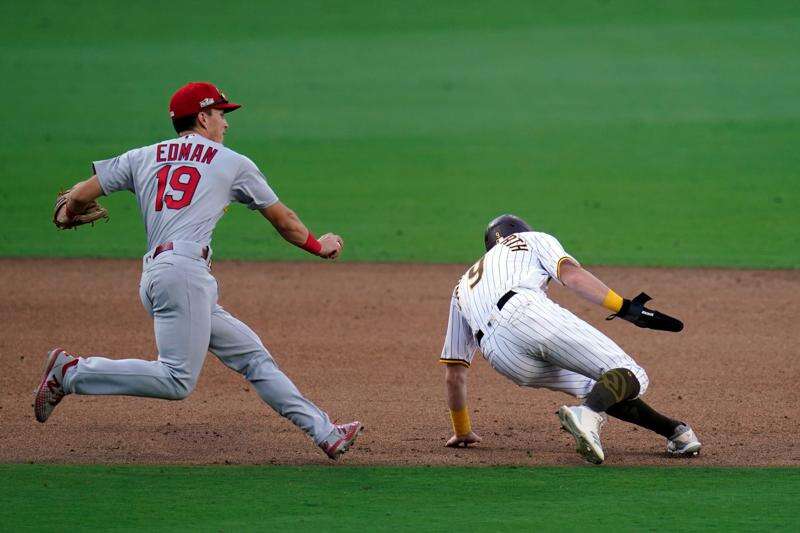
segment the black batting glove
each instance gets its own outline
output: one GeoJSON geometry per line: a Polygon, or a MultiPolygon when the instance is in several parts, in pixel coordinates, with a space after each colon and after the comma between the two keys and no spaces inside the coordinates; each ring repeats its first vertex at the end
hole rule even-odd
{"type": "Polygon", "coordinates": [[[607,317],[607,321],[616,318],[621,318],[632,323],[638,327],[665,331],[678,332],[683,329],[683,323],[677,319],[658,311],[647,308],[644,304],[653,298],[642,292],[632,300],[624,299],[620,311],[607,317]]]}

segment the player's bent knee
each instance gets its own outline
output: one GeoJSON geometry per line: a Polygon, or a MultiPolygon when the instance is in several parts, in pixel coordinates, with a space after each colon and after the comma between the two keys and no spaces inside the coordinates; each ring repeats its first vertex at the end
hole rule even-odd
{"type": "Polygon", "coordinates": [[[602,373],[584,402],[586,406],[598,412],[603,412],[613,405],[617,403],[636,398],[640,394],[641,384],[635,373],[631,369],[622,367],[608,370],[602,373]]]}
{"type": "Polygon", "coordinates": [[[169,391],[167,395],[164,399],[172,401],[178,401],[183,400],[188,397],[192,391],[181,388],[176,387],[169,391]]]}
{"type": "Polygon", "coordinates": [[[623,401],[633,399],[639,396],[641,389],[641,383],[639,378],[633,370],[628,368],[616,368],[606,372],[601,376],[600,381],[605,381],[610,390],[612,390],[617,397],[617,401],[623,401]]]}
{"type": "Polygon", "coordinates": [[[193,391],[196,385],[196,380],[189,378],[173,378],[173,386],[169,392],[169,396],[165,399],[174,400],[182,400],[188,397],[193,391]]]}

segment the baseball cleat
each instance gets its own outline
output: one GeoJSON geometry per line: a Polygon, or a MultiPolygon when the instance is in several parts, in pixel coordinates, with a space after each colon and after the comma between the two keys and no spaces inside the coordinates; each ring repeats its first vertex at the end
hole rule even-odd
{"type": "Polygon", "coordinates": [[[358,420],[350,423],[341,425],[335,425],[333,430],[319,446],[328,456],[330,459],[335,460],[350,449],[356,439],[363,431],[363,426],[358,420]]]}
{"type": "Polygon", "coordinates": [[[64,374],[68,368],[78,363],[78,358],[68,354],[62,349],[57,348],[50,351],[47,357],[44,371],[39,385],[35,392],[34,410],[37,421],[44,423],[49,417],[54,409],[66,394],[62,387],[62,382],[64,374]]]}
{"type": "Polygon", "coordinates": [[[605,460],[599,436],[601,427],[605,421],[604,416],[584,406],[562,406],[557,413],[563,429],[570,433],[576,440],[576,451],[587,461],[594,464],[600,464],[605,460]]]}
{"type": "Polygon", "coordinates": [[[700,442],[697,438],[693,430],[688,425],[682,424],[677,427],[674,435],[667,440],[667,454],[671,456],[680,457],[692,457],[698,455],[702,446],[700,442]]]}

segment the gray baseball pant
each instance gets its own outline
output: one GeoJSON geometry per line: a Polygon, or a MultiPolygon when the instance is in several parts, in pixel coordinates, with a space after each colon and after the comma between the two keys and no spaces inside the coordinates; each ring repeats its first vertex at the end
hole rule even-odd
{"type": "Polygon", "coordinates": [[[140,288],[142,303],[154,320],[155,337],[158,349],[158,360],[125,359],[115,360],[102,357],[83,358],[65,375],[63,386],[66,392],[87,395],[125,395],[178,400],[187,397],[196,385],[206,354],[209,350],[230,368],[244,375],[265,403],[299,427],[319,445],[334,428],[327,414],[303,396],[294,384],[279,368],[257,335],[246,325],[218,305],[218,287],[207,262],[196,253],[176,251],[159,254],[155,259],[145,256],[140,288]]]}

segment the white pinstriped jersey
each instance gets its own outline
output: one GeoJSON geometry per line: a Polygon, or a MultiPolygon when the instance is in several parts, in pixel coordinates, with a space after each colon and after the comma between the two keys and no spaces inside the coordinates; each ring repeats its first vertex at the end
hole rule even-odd
{"type": "Polygon", "coordinates": [[[461,277],[457,286],[458,299],[462,313],[474,331],[480,329],[494,309],[499,299],[508,291],[515,288],[545,291],[551,278],[561,283],[557,274],[561,262],[566,259],[576,262],[553,236],[538,232],[523,232],[510,235],[501,240],[461,277]]]}
{"type": "Polygon", "coordinates": [[[576,260],[567,253],[555,237],[542,232],[522,232],[507,236],[499,242],[462,276],[454,292],[451,303],[450,320],[441,359],[471,360],[477,347],[474,341],[474,332],[482,328],[491,313],[495,310],[498,300],[511,289],[527,289],[544,292],[550,279],[556,279],[559,283],[558,270],[562,260],[569,259],[577,264],[576,260]]]}
{"type": "Polygon", "coordinates": [[[647,386],[647,376],[643,369],[608,337],[548,298],[546,292],[549,280],[554,279],[560,283],[559,268],[564,260],[576,262],[553,236],[537,232],[524,232],[511,235],[501,240],[461,277],[451,299],[449,322],[441,358],[443,363],[458,363],[469,366],[479,347],[493,368],[517,384],[523,386],[547,388],[568,393],[580,397],[585,396],[602,373],[610,368],[629,368],[641,382],[643,393],[647,386]],[[517,293],[499,311],[497,303],[510,289],[517,293]],[[484,334],[479,346],[474,334],[479,330],[484,334]]]}

